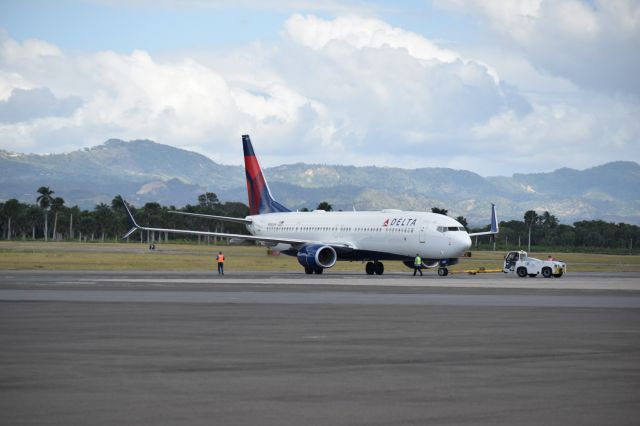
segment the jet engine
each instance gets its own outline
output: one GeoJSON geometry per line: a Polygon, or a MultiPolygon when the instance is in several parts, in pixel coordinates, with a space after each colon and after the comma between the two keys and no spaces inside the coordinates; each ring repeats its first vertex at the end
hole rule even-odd
{"type": "Polygon", "coordinates": [[[330,268],[337,262],[337,253],[333,247],[326,245],[321,245],[306,245],[300,248],[297,254],[298,261],[305,269],[310,268],[314,270],[321,269],[330,268]]]}

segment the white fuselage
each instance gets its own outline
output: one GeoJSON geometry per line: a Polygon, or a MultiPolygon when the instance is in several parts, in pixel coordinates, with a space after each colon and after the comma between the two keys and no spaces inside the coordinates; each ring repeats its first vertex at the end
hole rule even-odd
{"type": "MultiPolygon", "coordinates": [[[[252,235],[264,237],[276,237],[297,239],[324,244],[345,244],[355,252],[363,254],[358,258],[367,258],[373,260],[412,259],[418,254],[425,259],[435,259],[458,258],[471,247],[470,237],[461,224],[448,216],[425,212],[417,212],[394,210],[347,212],[328,212],[322,211],[273,213],[250,216],[252,223],[246,227],[252,235]]],[[[289,244],[278,244],[276,249],[282,251],[296,247],[289,244]]],[[[339,255],[339,258],[351,258],[350,255],[339,255]]]]}

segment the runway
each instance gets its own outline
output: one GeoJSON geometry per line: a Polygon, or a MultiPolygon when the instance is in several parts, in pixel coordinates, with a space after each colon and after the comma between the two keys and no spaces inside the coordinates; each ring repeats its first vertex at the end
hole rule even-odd
{"type": "Polygon", "coordinates": [[[293,424],[636,424],[640,411],[640,278],[637,274],[569,274],[561,279],[519,278],[501,275],[414,278],[404,273],[373,278],[357,274],[331,274],[309,277],[302,274],[233,273],[220,277],[204,273],[7,271],[0,273],[0,407],[4,424],[293,424]]]}

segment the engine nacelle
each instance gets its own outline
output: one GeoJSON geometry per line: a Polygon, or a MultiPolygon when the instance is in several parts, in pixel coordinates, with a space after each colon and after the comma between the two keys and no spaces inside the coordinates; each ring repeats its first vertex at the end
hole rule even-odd
{"type": "Polygon", "coordinates": [[[298,261],[303,267],[307,267],[315,269],[318,268],[324,268],[322,269],[331,268],[337,262],[337,253],[333,247],[326,245],[305,245],[298,251],[297,256],[298,261]]]}

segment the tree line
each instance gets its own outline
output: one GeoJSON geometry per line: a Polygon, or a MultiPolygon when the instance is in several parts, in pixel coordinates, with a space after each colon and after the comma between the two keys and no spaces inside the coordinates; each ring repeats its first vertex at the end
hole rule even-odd
{"type": "MultiPolygon", "coordinates": [[[[35,204],[22,203],[14,198],[0,203],[0,238],[5,239],[104,241],[118,241],[130,228],[121,196],[114,197],[110,204],[100,203],[91,210],[81,209],[77,206],[70,207],[48,187],[39,187],[34,196],[35,204]]],[[[507,248],[554,247],[570,250],[574,249],[595,250],[608,249],[638,251],[636,247],[640,238],[640,227],[623,223],[611,223],[599,220],[579,221],[572,225],[560,224],[556,216],[547,211],[540,214],[531,210],[524,213],[522,220],[500,221],[500,235],[493,237],[483,237],[475,239],[474,244],[477,248],[494,247],[507,248]]],[[[215,193],[208,192],[198,196],[196,203],[179,208],[149,202],[138,208],[130,207],[139,225],[161,228],[177,228],[243,234],[247,233],[243,225],[213,221],[208,219],[172,213],[172,211],[244,218],[250,212],[246,204],[239,202],[220,202],[215,193]]],[[[130,237],[138,241],[169,240],[167,235],[141,233],[130,237]]],[[[202,237],[183,235],[179,239],[191,241],[202,241],[202,237]]],[[[331,211],[333,206],[326,202],[321,202],[316,208],[331,211]]],[[[447,215],[448,210],[433,206],[432,212],[447,215]]],[[[468,227],[466,218],[459,216],[455,218],[464,226],[468,227]]],[[[470,229],[471,232],[488,231],[487,227],[470,229]]],[[[212,237],[206,241],[219,242],[212,237]]]]}
{"type": "MultiPolygon", "coordinates": [[[[102,203],[98,204],[91,210],[82,209],[77,206],[67,207],[63,198],[54,196],[55,192],[48,187],[40,187],[37,192],[36,204],[23,203],[15,199],[10,199],[0,204],[0,236],[4,239],[41,240],[118,241],[131,227],[123,205],[124,201],[121,196],[114,197],[110,204],[102,203]]],[[[172,211],[245,218],[249,212],[248,206],[239,202],[220,202],[215,193],[208,192],[198,196],[197,204],[189,205],[179,208],[172,206],[163,206],[155,202],[149,202],[138,208],[128,204],[139,225],[160,228],[182,228],[206,231],[247,234],[246,229],[241,224],[221,223],[202,218],[171,213],[172,211]]],[[[164,234],[142,232],[130,238],[141,241],[168,240],[168,235],[164,234]]],[[[200,241],[202,237],[184,235],[179,239],[200,241]]],[[[217,242],[216,238],[212,237],[206,240],[217,242]]]]}
{"type": "MultiPolygon", "coordinates": [[[[586,220],[574,222],[573,225],[560,224],[556,216],[547,211],[540,214],[533,210],[524,212],[523,220],[499,221],[500,232],[497,236],[481,238],[474,242],[477,248],[484,244],[503,249],[512,249],[519,248],[531,251],[532,247],[539,248],[544,247],[575,251],[603,251],[611,250],[619,252],[638,253],[637,243],[640,239],[640,226],[623,223],[613,223],[600,220],[586,220]]],[[[489,226],[475,230],[476,232],[488,230],[489,226]]]]}

